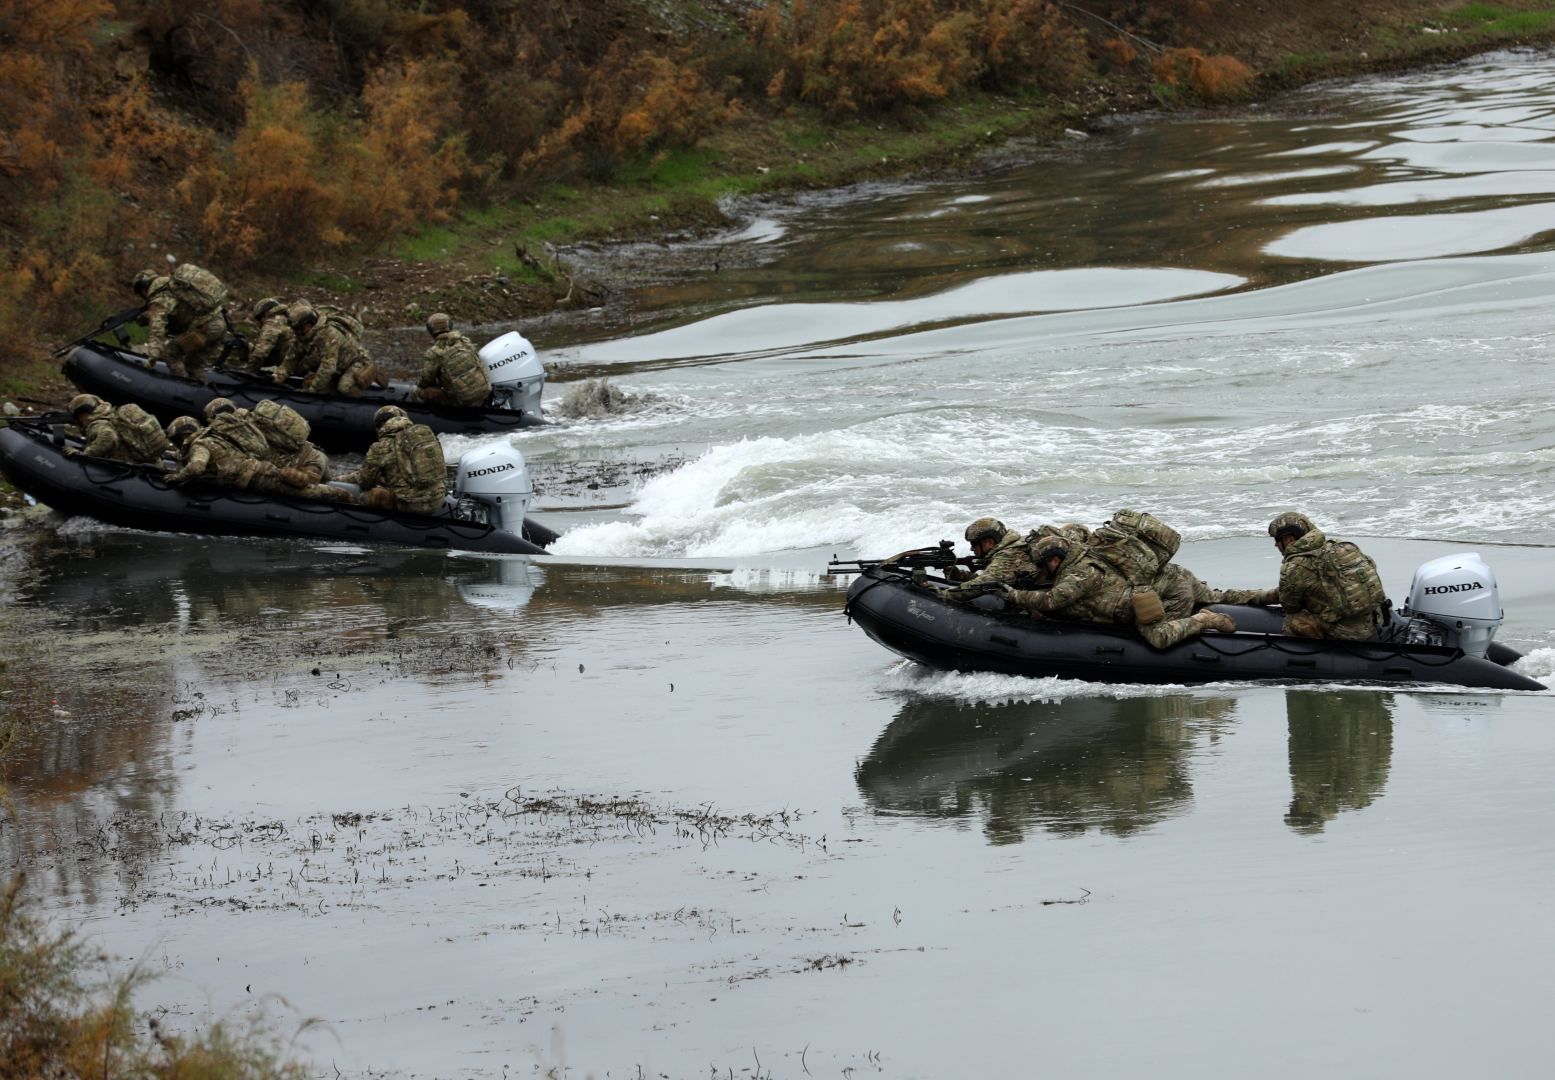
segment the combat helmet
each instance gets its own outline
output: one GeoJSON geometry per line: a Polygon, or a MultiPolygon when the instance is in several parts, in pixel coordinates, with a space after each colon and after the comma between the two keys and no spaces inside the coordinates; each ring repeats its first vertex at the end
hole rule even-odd
{"type": "Polygon", "coordinates": [[[238,411],[235,405],[230,399],[223,397],[215,397],[204,406],[203,414],[208,423],[214,420],[217,416],[238,411]]]}
{"type": "Polygon", "coordinates": [[[289,306],[286,313],[289,325],[295,330],[306,330],[318,322],[318,313],[308,301],[300,300],[289,306]]]}
{"type": "Polygon", "coordinates": [[[186,415],[177,417],[169,423],[166,429],[166,434],[170,442],[176,445],[180,445],[190,436],[198,432],[201,426],[195,418],[186,415]]]}
{"type": "Polygon", "coordinates": [[[453,324],[450,316],[442,312],[436,312],[428,316],[425,324],[428,334],[434,338],[452,330],[453,324]]]}
{"type": "Polygon", "coordinates": [[[72,398],[67,408],[70,415],[74,417],[83,412],[94,411],[103,405],[100,398],[95,395],[82,393],[72,398]]]}
{"type": "Polygon", "coordinates": [[[1278,542],[1283,535],[1293,539],[1298,539],[1315,529],[1313,522],[1305,515],[1295,512],[1285,512],[1272,519],[1268,527],[1268,534],[1278,542]]]}
{"type": "Polygon", "coordinates": [[[375,430],[380,429],[391,419],[402,418],[408,419],[408,415],[401,407],[394,405],[386,405],[379,408],[374,414],[373,421],[375,430]]]}
{"type": "Polygon", "coordinates": [[[982,517],[973,522],[965,529],[965,539],[970,543],[974,544],[983,539],[1000,539],[1004,534],[1006,529],[1003,523],[997,519],[990,517],[982,517]]]}
{"type": "Polygon", "coordinates": [[[147,295],[151,284],[155,281],[158,276],[156,271],[150,267],[136,273],[131,281],[131,288],[137,294],[143,297],[147,295]]]}
{"type": "Polygon", "coordinates": [[[1029,546],[1029,552],[1034,560],[1039,564],[1043,563],[1052,558],[1067,559],[1072,549],[1071,543],[1061,535],[1055,535],[1040,536],[1029,546]]]}
{"type": "MultiPolygon", "coordinates": [[[[284,303],[280,298],[271,296],[261,299],[254,306],[252,310],[252,318],[255,323],[260,323],[278,308],[284,308],[284,303]]],[[[287,314],[283,309],[282,314],[287,314]]]]}

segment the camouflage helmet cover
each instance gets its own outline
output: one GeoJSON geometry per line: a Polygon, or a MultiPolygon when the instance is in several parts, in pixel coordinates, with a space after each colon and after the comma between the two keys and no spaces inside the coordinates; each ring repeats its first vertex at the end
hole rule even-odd
{"type": "Polygon", "coordinates": [[[1004,524],[997,519],[990,517],[982,517],[971,523],[965,530],[965,539],[970,543],[975,543],[983,539],[996,539],[1002,537],[1006,530],[1004,524]]]}
{"type": "Polygon", "coordinates": [[[1282,533],[1289,534],[1296,538],[1303,536],[1314,530],[1315,526],[1307,516],[1296,512],[1287,512],[1278,515],[1269,522],[1268,532],[1271,537],[1278,539],[1282,533]]]}
{"type": "Polygon", "coordinates": [[[94,411],[102,405],[101,399],[95,395],[89,394],[79,394],[71,399],[67,408],[70,415],[75,416],[85,411],[94,411]]]}
{"type": "Polygon", "coordinates": [[[306,299],[296,302],[289,306],[286,313],[289,324],[295,329],[300,329],[312,325],[318,321],[318,313],[306,299]]]}
{"type": "Polygon", "coordinates": [[[236,411],[236,406],[230,399],[223,397],[217,397],[210,400],[204,407],[203,414],[208,422],[220,415],[236,411]]]}
{"type": "Polygon", "coordinates": [[[381,407],[375,412],[373,420],[375,429],[381,429],[385,423],[392,419],[403,418],[408,418],[408,414],[401,408],[395,405],[386,405],[381,407]]]}
{"type": "Polygon", "coordinates": [[[435,337],[448,332],[453,328],[451,317],[444,312],[435,312],[427,318],[425,325],[429,335],[435,337]]]}
{"type": "Polygon", "coordinates": [[[1070,542],[1062,535],[1054,534],[1039,537],[1035,543],[1031,544],[1030,549],[1036,561],[1043,562],[1052,558],[1066,559],[1072,550],[1070,542]]]}
{"type": "Polygon", "coordinates": [[[166,429],[166,434],[170,441],[177,443],[181,442],[184,438],[200,430],[201,425],[195,418],[186,415],[177,417],[169,423],[166,429]]]}
{"type": "Polygon", "coordinates": [[[257,322],[263,321],[278,308],[284,309],[279,313],[285,315],[284,303],[280,298],[271,296],[261,299],[254,306],[252,310],[252,318],[257,322]]]}

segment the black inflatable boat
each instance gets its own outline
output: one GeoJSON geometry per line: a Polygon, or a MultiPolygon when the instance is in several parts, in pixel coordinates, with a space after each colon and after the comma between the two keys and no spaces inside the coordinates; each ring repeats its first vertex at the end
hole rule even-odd
{"type": "Polygon", "coordinates": [[[558,534],[525,518],[523,535],[455,517],[379,510],[324,501],[233,490],[202,483],[170,486],[158,468],[64,454],[65,441],[48,420],[14,421],[0,429],[0,468],[19,489],[61,514],[87,516],[115,525],[157,531],[220,535],[307,537],[496,553],[541,554],[558,534]]]}
{"type": "Polygon", "coordinates": [[[414,422],[427,425],[440,434],[497,435],[546,423],[538,413],[490,407],[478,408],[444,407],[409,401],[409,385],[392,385],[389,389],[355,398],[302,391],[299,379],[279,386],[265,376],[219,368],[208,370],[203,381],[172,375],[161,362],[148,368],[144,357],[95,341],[75,345],[64,361],[62,371],[77,388],[117,404],[136,403],[165,424],[179,415],[201,416],[204,405],[215,397],[228,397],[241,407],[250,407],[268,398],[288,404],[310,422],[313,442],[330,449],[365,449],[374,438],[373,415],[380,406],[392,403],[404,408],[414,422]]]}
{"type": "Polygon", "coordinates": [[[1235,617],[1241,630],[1235,634],[1208,633],[1165,650],[1155,650],[1136,634],[1124,629],[1037,619],[1003,610],[1003,600],[986,594],[967,607],[912,583],[906,574],[874,566],[864,571],[849,589],[844,610],[875,641],[894,652],[935,669],[1122,683],[1193,684],[1230,681],[1261,681],[1402,684],[1440,683],[1479,688],[1539,691],[1547,687],[1507,667],[1521,656],[1514,650],[1494,643],[1484,659],[1452,647],[1381,642],[1320,641],[1280,635],[1278,615],[1260,608],[1225,605],[1215,607],[1235,617]]]}

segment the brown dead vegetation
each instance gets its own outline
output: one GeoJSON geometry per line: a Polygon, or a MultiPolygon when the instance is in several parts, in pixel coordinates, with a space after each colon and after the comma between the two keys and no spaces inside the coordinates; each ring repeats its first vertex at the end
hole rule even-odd
{"type": "MultiPolygon", "coordinates": [[[[1295,6],[1248,0],[564,0],[544,5],[497,0],[216,0],[195,6],[171,0],[18,0],[0,11],[0,362],[113,306],[131,272],[169,252],[206,261],[226,277],[293,272],[349,250],[359,257],[396,236],[445,219],[467,198],[526,198],[558,179],[609,180],[621,166],[696,142],[721,128],[803,108],[829,116],[912,123],[919,111],[973,92],[1094,97],[1100,79],[1126,77],[1136,87],[1162,86],[1183,101],[1232,101],[1250,93],[1255,64],[1308,22],[1329,20],[1341,36],[1353,32],[1354,6],[1330,0],[1295,6]]],[[[1445,0],[1385,0],[1365,17],[1400,21],[1444,7],[1445,0]]]]}

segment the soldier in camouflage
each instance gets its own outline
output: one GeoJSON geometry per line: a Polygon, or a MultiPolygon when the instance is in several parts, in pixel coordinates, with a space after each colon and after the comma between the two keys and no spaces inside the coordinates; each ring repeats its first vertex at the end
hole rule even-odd
{"type": "Polygon", "coordinates": [[[80,394],[69,401],[68,410],[84,438],[84,445],[80,450],[70,446],[65,452],[67,456],[87,456],[132,463],[161,465],[163,455],[170,447],[160,425],[138,405],[128,404],[116,408],[94,395],[80,394]]]}
{"type": "Polygon", "coordinates": [[[1235,595],[1252,595],[1251,603],[1279,604],[1284,612],[1283,632],[1297,637],[1361,640],[1372,639],[1387,621],[1385,593],[1373,561],[1352,543],[1329,540],[1304,514],[1289,512],[1276,516],[1267,527],[1283,557],[1277,590],[1239,591],[1235,595]]]}
{"type": "Polygon", "coordinates": [[[227,288],[212,273],[192,264],[184,262],[167,275],[159,275],[152,269],[141,270],[132,281],[132,289],[147,303],[143,317],[149,331],[143,351],[149,362],[163,361],[174,376],[201,378],[205,367],[221,359],[228,332],[227,318],[223,306],[227,288]]]}
{"type": "Polygon", "coordinates": [[[167,475],[168,482],[175,485],[201,479],[209,479],[222,486],[243,489],[247,488],[264,463],[231,442],[221,433],[200,426],[194,418],[182,415],[171,422],[167,429],[168,438],[180,452],[181,466],[167,475]]]}
{"type": "Polygon", "coordinates": [[[1026,548],[1022,534],[1005,526],[1003,522],[991,517],[976,519],[967,527],[964,534],[975,558],[981,562],[981,569],[961,566],[947,567],[944,572],[946,579],[954,583],[969,585],[1015,583],[1018,577],[1023,581],[1030,580],[1035,568],[1026,548]]]}
{"type": "Polygon", "coordinates": [[[294,355],[297,350],[297,342],[287,317],[287,306],[279,297],[267,297],[257,302],[252,310],[251,318],[257,332],[243,365],[244,369],[274,375],[276,371],[285,369],[289,361],[295,364],[294,355]]]}
{"type": "Polygon", "coordinates": [[[1153,648],[1164,649],[1208,630],[1235,632],[1235,622],[1223,614],[1206,610],[1184,617],[1168,618],[1158,597],[1148,590],[1141,590],[1156,602],[1152,605],[1136,604],[1134,588],[1119,571],[1090,553],[1087,547],[1054,534],[1031,545],[1039,573],[1053,581],[1047,590],[1012,590],[1007,596],[1015,606],[1031,615],[1104,625],[1133,625],[1153,648]]]}
{"type": "Polygon", "coordinates": [[[362,467],[339,478],[343,482],[358,484],[363,490],[359,502],[377,509],[394,509],[426,514],[435,513],[443,508],[446,495],[446,467],[440,444],[429,426],[412,424],[402,409],[393,405],[380,408],[373,417],[378,436],[368,450],[362,467]]]}
{"type": "Polygon", "coordinates": [[[305,374],[303,389],[319,393],[336,393],[357,398],[374,384],[382,381],[376,368],[360,342],[361,324],[354,318],[341,310],[329,307],[316,309],[306,301],[298,301],[287,310],[288,322],[297,339],[296,360],[284,363],[274,378],[279,383],[292,374],[305,374]]]}
{"type": "Polygon", "coordinates": [[[258,404],[252,414],[255,425],[263,435],[268,445],[266,468],[257,471],[251,486],[265,492],[296,497],[337,501],[351,501],[345,489],[329,485],[329,464],[327,455],[308,440],[310,427],[306,419],[288,406],[266,399],[258,404]]]}
{"type": "Polygon", "coordinates": [[[490,399],[491,386],[488,372],[474,344],[463,334],[453,329],[450,317],[444,313],[434,313],[426,320],[426,328],[434,343],[427,349],[414,398],[432,404],[472,407],[484,406],[490,399]]]}

